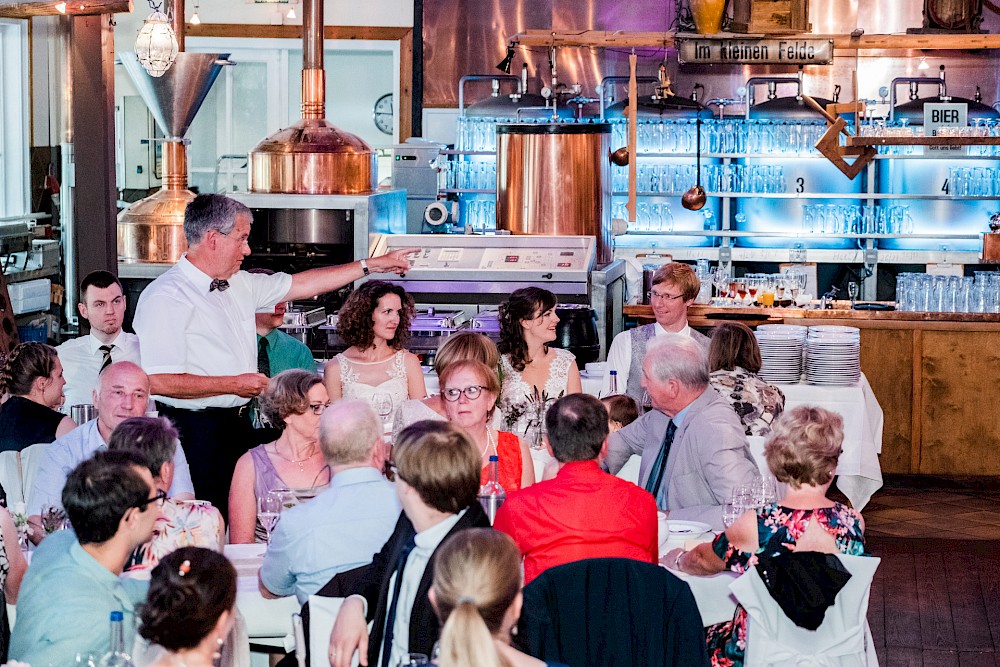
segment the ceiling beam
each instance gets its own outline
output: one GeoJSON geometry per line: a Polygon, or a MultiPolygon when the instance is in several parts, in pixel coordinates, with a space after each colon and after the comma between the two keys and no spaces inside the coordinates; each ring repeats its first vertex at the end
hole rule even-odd
{"type": "Polygon", "coordinates": [[[26,19],[38,16],[54,16],[63,15],[78,16],[123,13],[130,13],[133,8],[133,0],[22,0],[18,1],[6,0],[0,0],[0,18],[26,19]],[[57,6],[62,6],[62,10],[57,6]]]}

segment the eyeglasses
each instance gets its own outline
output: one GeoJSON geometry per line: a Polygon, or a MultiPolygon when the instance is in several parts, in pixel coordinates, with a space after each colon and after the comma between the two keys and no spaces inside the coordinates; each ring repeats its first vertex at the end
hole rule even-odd
{"type": "Polygon", "coordinates": [[[651,290],[648,294],[650,301],[659,300],[675,300],[683,298],[684,294],[672,295],[665,293],[661,293],[651,290]]]}
{"type": "Polygon", "coordinates": [[[311,412],[315,415],[322,415],[331,405],[331,403],[322,403],[310,404],[308,407],[311,412]]]}
{"type": "Polygon", "coordinates": [[[478,385],[473,385],[463,389],[453,388],[449,388],[442,391],[442,395],[447,401],[452,402],[458,401],[461,395],[463,394],[470,400],[474,400],[480,396],[482,392],[487,387],[478,385]]]}
{"type": "Polygon", "coordinates": [[[243,236],[231,236],[232,232],[228,233],[216,230],[219,234],[236,242],[241,246],[246,244],[249,248],[249,235],[243,236]]]}
{"type": "Polygon", "coordinates": [[[160,490],[152,497],[138,503],[133,506],[143,511],[150,504],[155,503],[161,507],[167,496],[166,491],[160,490]]]}

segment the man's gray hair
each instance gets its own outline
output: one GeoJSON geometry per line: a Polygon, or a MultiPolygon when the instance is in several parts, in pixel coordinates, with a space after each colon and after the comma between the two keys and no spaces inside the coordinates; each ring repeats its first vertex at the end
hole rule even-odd
{"type": "Polygon", "coordinates": [[[709,374],[706,356],[704,350],[688,336],[669,333],[654,337],[648,344],[644,363],[653,379],[661,383],[674,379],[690,389],[703,389],[709,384],[709,374]]]}
{"type": "Polygon", "coordinates": [[[221,194],[199,194],[186,207],[184,217],[184,232],[188,246],[194,246],[201,242],[207,232],[211,230],[215,230],[223,234],[228,234],[233,230],[238,215],[245,214],[253,218],[250,209],[240,202],[221,194]]]}
{"type": "Polygon", "coordinates": [[[320,447],[329,465],[333,466],[365,463],[370,460],[374,445],[381,442],[383,431],[381,421],[367,402],[358,400],[342,400],[330,406],[324,413],[320,421],[319,438],[320,447]]]}

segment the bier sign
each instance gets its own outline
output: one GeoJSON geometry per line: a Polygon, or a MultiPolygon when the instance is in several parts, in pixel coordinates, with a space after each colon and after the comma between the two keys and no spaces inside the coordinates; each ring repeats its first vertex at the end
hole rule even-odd
{"type": "MultiPolygon", "coordinates": [[[[942,128],[965,128],[967,123],[968,103],[924,103],[924,129],[926,137],[939,136],[958,136],[959,129],[951,130],[942,128]]],[[[934,145],[932,146],[924,146],[925,154],[952,155],[963,154],[967,152],[967,146],[934,145]]]]}
{"type": "Polygon", "coordinates": [[[833,41],[828,39],[814,39],[794,37],[765,39],[761,38],[677,38],[674,43],[678,51],[678,61],[682,64],[771,64],[794,65],[825,65],[832,63],[834,52],[833,41]]]}

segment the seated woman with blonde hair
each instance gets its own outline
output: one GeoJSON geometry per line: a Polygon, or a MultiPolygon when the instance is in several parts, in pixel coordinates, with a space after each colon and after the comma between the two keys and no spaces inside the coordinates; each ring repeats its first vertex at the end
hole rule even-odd
{"type": "MultiPolygon", "coordinates": [[[[499,353],[495,344],[487,337],[479,333],[468,331],[464,331],[449,336],[443,340],[434,358],[434,370],[439,380],[450,365],[459,361],[472,360],[480,361],[490,368],[497,369],[499,361],[499,353]]],[[[417,421],[424,420],[447,420],[445,405],[440,393],[421,399],[410,399],[403,402],[396,414],[394,421],[393,441],[403,428],[417,421]]],[[[497,413],[494,422],[499,422],[497,413]]]]}
{"type": "Polygon", "coordinates": [[[554,663],[547,663],[522,653],[511,646],[512,631],[519,619],[522,603],[521,556],[515,543],[506,534],[486,528],[475,528],[456,533],[439,548],[434,563],[433,582],[427,596],[442,626],[436,663],[439,667],[559,667],[554,663]]]}
{"type": "MultiPolygon", "coordinates": [[[[764,448],[769,469],[779,481],[788,484],[787,494],[782,500],[758,510],[745,513],[711,543],[702,544],[692,550],[674,549],[661,559],[661,565],[697,576],[712,576],[726,569],[741,573],[756,565],[758,558],[778,556],[793,551],[865,555],[864,524],[861,515],[851,508],[826,497],[834,478],[843,440],[843,420],[840,415],[819,407],[799,406],[782,415],[774,424],[772,436],[764,448]]],[[[747,616],[743,607],[738,607],[733,620],[706,628],[709,654],[713,665],[742,667],[746,648],[747,616]]]]}

